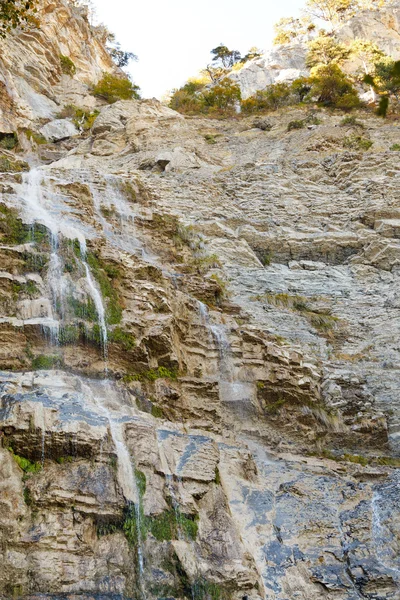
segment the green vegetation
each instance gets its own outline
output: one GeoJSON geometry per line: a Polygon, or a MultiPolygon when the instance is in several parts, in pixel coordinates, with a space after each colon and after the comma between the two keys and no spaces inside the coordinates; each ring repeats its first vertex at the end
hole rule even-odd
{"type": "Polygon", "coordinates": [[[74,457],[70,456],[65,456],[67,457],[60,457],[56,458],[56,462],[61,465],[68,463],[72,463],[74,461],[74,457]]]}
{"type": "Polygon", "coordinates": [[[350,149],[357,150],[367,150],[373,145],[372,141],[359,135],[354,134],[347,137],[343,140],[343,146],[350,149]]]}
{"type": "Polygon", "coordinates": [[[302,129],[305,127],[306,123],[304,120],[292,120],[294,121],[290,121],[287,127],[287,131],[302,129]]]}
{"type": "Polygon", "coordinates": [[[62,358],[57,355],[39,355],[32,359],[32,365],[31,363],[32,370],[49,370],[62,367],[62,358]]]}
{"type": "Polygon", "coordinates": [[[18,144],[18,137],[16,133],[0,133],[0,149],[9,150],[13,150],[18,144]]]}
{"type": "Polygon", "coordinates": [[[329,310],[313,310],[305,297],[297,295],[291,295],[284,293],[277,293],[275,294],[267,293],[263,296],[258,296],[254,298],[261,301],[264,297],[271,305],[279,306],[299,313],[308,320],[313,327],[327,334],[330,334],[337,324],[339,319],[331,314],[329,310]]]}
{"type": "Polygon", "coordinates": [[[41,463],[33,462],[26,458],[20,456],[14,453],[13,449],[10,446],[8,449],[11,453],[15,461],[19,466],[25,473],[38,473],[42,468],[41,463]]]}
{"type": "MultiPolygon", "coordinates": [[[[241,97],[240,87],[227,77],[218,81],[215,81],[213,87],[206,86],[206,82],[196,84],[189,82],[179,89],[174,91],[170,101],[170,107],[184,114],[206,114],[210,116],[224,116],[236,114],[236,105],[239,105],[241,97]]],[[[209,143],[215,143],[215,139],[209,138],[209,143]]]]}
{"type": "Polygon", "coordinates": [[[0,37],[4,37],[13,29],[20,27],[24,27],[28,24],[34,24],[35,20],[34,16],[36,12],[36,4],[35,0],[2,0],[0,4],[0,37]]]}
{"type": "Polygon", "coordinates": [[[400,144],[396,143],[394,144],[390,147],[391,152],[392,151],[400,151],[400,144]]]}
{"type": "Polygon", "coordinates": [[[58,341],[62,346],[67,345],[74,345],[78,343],[80,338],[80,331],[77,325],[66,325],[61,327],[60,328],[58,334],[58,341]]]}
{"type": "Polygon", "coordinates": [[[18,211],[3,204],[0,204],[0,234],[2,243],[12,245],[18,245],[33,242],[40,244],[48,242],[49,236],[48,230],[43,225],[35,225],[34,228],[22,222],[18,215],[18,211]]]}
{"type": "Polygon", "coordinates": [[[74,63],[69,57],[64,55],[60,55],[60,61],[61,69],[63,73],[72,77],[75,75],[76,71],[76,67],[74,63]]]}
{"type": "Polygon", "coordinates": [[[227,600],[229,597],[229,595],[225,594],[223,590],[219,584],[212,582],[207,581],[203,579],[198,579],[193,585],[193,597],[197,600],[227,600]]]}
{"type": "Polygon", "coordinates": [[[47,139],[42,135],[30,129],[25,129],[23,130],[28,139],[38,145],[42,145],[47,143],[47,139]]]}
{"type": "Polygon", "coordinates": [[[343,460],[364,466],[367,466],[369,462],[368,458],[360,455],[344,454],[343,456],[343,460]]]}
{"type": "Polygon", "coordinates": [[[363,130],[364,126],[362,122],[357,120],[357,118],[353,115],[351,116],[347,116],[342,119],[339,126],[346,127],[344,126],[357,127],[363,130]]]}
{"type": "Polygon", "coordinates": [[[364,76],[364,83],[372,87],[378,95],[380,99],[377,113],[379,116],[386,117],[389,107],[390,99],[393,95],[398,103],[400,96],[400,61],[395,61],[389,57],[382,57],[374,66],[374,72],[372,75],[368,73],[364,76]]]}
{"type": "Polygon", "coordinates": [[[267,112],[276,110],[281,107],[297,103],[297,99],[294,93],[294,84],[290,85],[285,83],[277,83],[268,86],[265,90],[256,92],[256,94],[241,102],[241,109],[244,114],[250,114],[267,112]]]}
{"type": "Polygon", "coordinates": [[[139,99],[139,87],[132,83],[128,77],[123,77],[107,73],[106,72],[99,81],[93,88],[92,92],[94,96],[102,98],[110,104],[114,103],[119,100],[139,99]]]}
{"type": "Polygon", "coordinates": [[[350,80],[338,66],[334,64],[323,65],[319,66],[314,69],[309,80],[311,85],[310,96],[317,98],[318,103],[330,107],[341,109],[346,111],[357,107],[361,104],[358,95],[350,80]]]}
{"type": "Polygon", "coordinates": [[[152,369],[139,373],[129,373],[122,379],[127,383],[135,381],[146,381],[153,382],[161,378],[176,380],[178,376],[177,371],[169,369],[161,366],[156,369],[152,369]]]}
{"type": "Polygon", "coordinates": [[[174,511],[165,511],[159,515],[148,518],[146,524],[150,533],[159,541],[167,541],[178,538],[178,530],[181,529],[187,539],[195,540],[197,536],[198,524],[196,519],[192,519],[184,515],[177,515],[174,511]]]}
{"type": "Polygon", "coordinates": [[[22,284],[17,282],[13,282],[12,287],[13,295],[15,299],[19,299],[18,298],[20,294],[26,294],[29,298],[33,298],[39,294],[39,290],[35,282],[30,280],[22,284]]]}
{"type": "Polygon", "coordinates": [[[100,113],[100,111],[96,109],[92,111],[87,110],[73,105],[66,105],[57,117],[62,118],[68,118],[72,119],[74,123],[78,130],[83,131],[87,131],[91,129],[97,117],[100,113]]]}
{"type": "Polygon", "coordinates": [[[84,301],[79,300],[71,296],[67,297],[67,302],[74,316],[85,321],[96,322],[98,317],[95,305],[92,299],[89,297],[84,301]]]}
{"type": "Polygon", "coordinates": [[[117,344],[121,346],[124,350],[128,352],[132,350],[136,347],[136,340],[133,334],[125,331],[120,327],[117,327],[109,332],[109,341],[117,344]]]}
{"type": "Polygon", "coordinates": [[[164,417],[164,413],[163,411],[159,406],[152,404],[151,409],[151,415],[156,418],[162,419],[166,417],[164,417]]]}
{"type": "Polygon", "coordinates": [[[114,286],[114,282],[119,278],[119,272],[117,268],[109,265],[92,252],[88,252],[86,259],[88,264],[100,288],[103,299],[106,299],[106,321],[108,325],[115,325],[119,324],[122,318],[122,311],[123,309],[119,299],[118,294],[114,286]]]}
{"type": "Polygon", "coordinates": [[[8,157],[0,154],[0,173],[20,173],[24,171],[29,171],[29,165],[25,161],[17,160],[12,160],[8,157]]]}

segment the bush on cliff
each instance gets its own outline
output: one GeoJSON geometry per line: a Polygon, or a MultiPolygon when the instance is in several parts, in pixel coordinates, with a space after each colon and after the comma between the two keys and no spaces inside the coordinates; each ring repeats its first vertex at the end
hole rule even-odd
{"type": "Polygon", "coordinates": [[[139,87],[133,83],[129,78],[111,74],[105,73],[99,81],[94,87],[92,91],[94,96],[102,98],[111,104],[119,100],[139,99],[139,87]]]}
{"type": "Polygon", "coordinates": [[[330,64],[317,67],[313,70],[309,79],[311,87],[309,97],[317,100],[318,103],[330,107],[346,110],[350,110],[360,105],[360,100],[357,93],[350,80],[337,64],[330,64]]]}
{"type": "Polygon", "coordinates": [[[206,87],[205,83],[198,81],[189,82],[179,89],[174,91],[169,104],[170,108],[185,114],[205,114],[218,116],[228,116],[236,113],[236,105],[239,104],[241,96],[240,87],[231,80],[226,78],[212,86],[206,87]]]}
{"type": "Polygon", "coordinates": [[[27,23],[36,21],[34,15],[36,12],[36,7],[35,9],[36,1],[34,0],[1,0],[0,5],[0,37],[5,37],[5,35],[13,29],[26,25],[27,23]]]}

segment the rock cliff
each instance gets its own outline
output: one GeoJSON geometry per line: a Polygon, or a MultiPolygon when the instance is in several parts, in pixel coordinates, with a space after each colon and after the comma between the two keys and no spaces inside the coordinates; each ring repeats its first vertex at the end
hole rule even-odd
{"type": "Polygon", "coordinates": [[[41,30],[17,33],[3,43],[2,140],[17,131],[27,144],[24,153],[2,151],[0,181],[0,436],[0,598],[192,598],[196,600],[313,600],[398,599],[400,595],[400,404],[399,385],[400,248],[399,161],[393,145],[400,143],[399,125],[361,112],[356,123],[343,124],[341,115],[295,108],[272,114],[264,131],[249,118],[221,120],[185,118],[153,100],[123,101],[104,106],[88,132],[72,131],[69,119],[54,119],[74,91],[78,106],[96,106],[86,86],[112,65],[97,35],[79,10],[61,0],[43,3],[41,30]],[[78,69],[75,77],[59,73],[59,55],[70,56],[78,69]],[[36,146],[22,133],[44,129],[45,142],[36,146]],[[288,132],[289,121],[303,119],[305,128],[288,132]],[[361,136],[373,143],[367,150],[356,142],[361,136]],[[38,52],[47,35],[53,44],[38,52]],[[65,132],[59,136],[48,133],[58,127],[65,132]]]}
{"type": "MultiPolygon", "coordinates": [[[[228,76],[240,85],[242,96],[245,99],[274,83],[294,81],[298,77],[306,76],[310,73],[306,65],[307,41],[300,36],[298,40],[288,44],[275,46],[267,50],[262,57],[249,61],[238,71],[233,72],[228,76]]],[[[387,54],[397,60],[400,58],[400,36],[399,31],[400,3],[396,0],[383,8],[375,10],[363,10],[347,21],[336,32],[336,39],[345,44],[355,39],[364,39],[372,41],[387,54]]],[[[354,65],[349,63],[349,73],[353,70],[354,65]]]]}

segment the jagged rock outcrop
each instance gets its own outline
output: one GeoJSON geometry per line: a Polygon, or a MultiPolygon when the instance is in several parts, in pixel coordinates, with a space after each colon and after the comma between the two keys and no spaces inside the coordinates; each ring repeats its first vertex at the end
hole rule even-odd
{"type": "MultiPolygon", "coordinates": [[[[399,330],[399,199],[398,126],[361,112],[356,123],[343,122],[340,114],[291,109],[269,115],[267,128],[254,127],[252,118],[216,120],[185,118],[153,100],[131,100],[103,106],[90,131],[63,139],[46,132],[54,126],[53,114],[46,125],[31,114],[28,123],[44,127],[47,141],[37,149],[38,167],[32,168],[13,152],[5,151],[6,168],[0,174],[0,562],[0,596],[6,598],[158,598],[304,600],[398,599],[400,591],[399,472],[400,461],[399,330]],[[291,120],[304,120],[304,128],[288,132],[291,120]]],[[[76,81],[95,74],[103,50],[96,51],[76,81]]],[[[50,6],[62,18],[63,0],[50,6]]],[[[26,127],[16,112],[12,127],[26,127]]]]}

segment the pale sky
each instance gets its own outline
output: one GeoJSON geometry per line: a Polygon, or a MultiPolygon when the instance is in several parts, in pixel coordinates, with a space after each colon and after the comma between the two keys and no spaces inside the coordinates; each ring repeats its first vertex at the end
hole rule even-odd
{"type": "Polygon", "coordinates": [[[139,62],[130,64],[129,70],[135,83],[141,87],[142,96],[159,98],[169,90],[181,86],[188,78],[197,74],[210,60],[210,50],[222,42],[231,49],[239,50],[244,54],[254,45],[264,50],[268,48],[273,37],[273,26],[282,16],[297,16],[300,8],[305,4],[304,0],[204,0],[194,3],[190,0],[93,0],[97,15],[96,22],[102,22],[115,34],[123,49],[134,52],[139,58],[139,62]]]}

